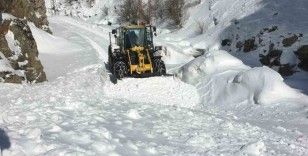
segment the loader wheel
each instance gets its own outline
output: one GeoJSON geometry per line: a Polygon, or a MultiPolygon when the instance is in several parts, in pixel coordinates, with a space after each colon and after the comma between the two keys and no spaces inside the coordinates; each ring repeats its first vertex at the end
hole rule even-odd
{"type": "Polygon", "coordinates": [[[113,70],[113,62],[112,53],[112,49],[110,45],[108,48],[108,68],[111,73],[113,70]]]}
{"type": "Polygon", "coordinates": [[[115,63],[113,67],[113,73],[117,79],[121,79],[125,77],[127,73],[127,68],[125,63],[121,61],[119,61],[115,63]]]}
{"type": "Polygon", "coordinates": [[[160,59],[154,59],[154,74],[159,76],[164,75],[166,75],[166,70],[164,62],[160,59]]]}

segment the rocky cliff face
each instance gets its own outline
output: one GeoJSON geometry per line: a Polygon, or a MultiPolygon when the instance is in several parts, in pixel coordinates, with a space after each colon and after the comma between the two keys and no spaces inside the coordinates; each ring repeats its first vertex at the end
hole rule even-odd
{"type": "Polygon", "coordinates": [[[28,25],[28,22],[33,22],[37,27],[49,32],[48,23],[45,12],[44,1],[42,0],[0,0],[0,9],[5,12],[4,16],[4,20],[0,24],[0,82],[15,83],[21,83],[23,82],[34,83],[46,81],[46,76],[41,63],[38,57],[38,52],[36,43],[32,35],[32,33],[28,25]]]}
{"type": "Polygon", "coordinates": [[[34,23],[37,27],[42,29],[48,32],[50,32],[50,30],[48,26],[48,19],[47,21],[45,2],[44,0],[0,0],[0,8],[3,12],[8,13],[16,17],[23,19],[25,19],[34,23]]]}
{"type": "Polygon", "coordinates": [[[237,53],[242,52],[246,54],[251,53],[259,53],[259,60],[261,64],[272,68],[276,70],[283,76],[290,76],[298,71],[297,67],[304,70],[307,70],[307,65],[305,65],[306,55],[307,51],[306,46],[301,41],[305,39],[304,35],[300,33],[284,33],[283,31],[279,31],[279,26],[274,26],[269,28],[265,28],[261,30],[255,35],[249,38],[241,38],[239,34],[232,34],[231,32],[229,38],[222,40],[221,45],[223,49],[233,53],[237,53]],[[298,62],[294,61],[296,59],[296,55],[299,60],[298,62]]]}

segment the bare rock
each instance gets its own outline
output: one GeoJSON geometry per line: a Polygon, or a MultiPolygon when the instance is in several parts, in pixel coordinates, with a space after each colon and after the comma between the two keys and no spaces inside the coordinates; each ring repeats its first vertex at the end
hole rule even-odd
{"type": "Polygon", "coordinates": [[[4,10],[4,12],[11,14],[16,17],[23,19],[25,18],[26,19],[29,21],[33,22],[37,27],[42,29],[50,33],[51,33],[50,28],[49,30],[48,24],[49,24],[47,19],[46,12],[45,1],[43,0],[1,0],[0,3],[0,10],[4,10]]]}
{"type": "Polygon", "coordinates": [[[244,45],[244,52],[247,53],[251,51],[253,51],[257,49],[257,45],[255,43],[255,37],[252,38],[247,40],[245,40],[244,45]]]}
{"type": "Polygon", "coordinates": [[[298,66],[303,69],[307,71],[308,71],[308,45],[304,45],[298,49],[295,53],[300,61],[299,65],[298,66]]]}
{"type": "Polygon", "coordinates": [[[260,62],[264,65],[271,67],[275,66],[279,66],[281,65],[280,63],[280,59],[282,52],[282,50],[275,50],[277,49],[273,50],[269,51],[270,52],[266,55],[260,54],[260,62]]]}
{"type": "Polygon", "coordinates": [[[240,41],[236,43],[236,48],[240,51],[241,51],[243,47],[243,43],[240,41]]]}
{"type": "Polygon", "coordinates": [[[223,41],[222,39],[221,45],[224,46],[231,46],[232,42],[230,39],[224,39],[223,41]]]}
{"type": "Polygon", "coordinates": [[[28,25],[26,20],[17,19],[13,20],[6,20],[0,27],[0,61],[6,63],[7,69],[0,71],[0,81],[4,82],[13,83],[20,83],[23,81],[34,83],[46,81],[46,76],[43,70],[43,66],[38,58],[38,52],[36,43],[32,35],[32,33],[28,25]]]}
{"type": "Polygon", "coordinates": [[[294,74],[296,72],[295,67],[297,65],[284,64],[286,65],[281,65],[279,68],[278,72],[283,76],[290,76],[294,74]]]}
{"type": "Polygon", "coordinates": [[[282,42],[284,47],[288,47],[292,46],[295,42],[297,42],[299,38],[298,37],[298,36],[294,34],[293,36],[283,39],[283,41],[282,42]]]}

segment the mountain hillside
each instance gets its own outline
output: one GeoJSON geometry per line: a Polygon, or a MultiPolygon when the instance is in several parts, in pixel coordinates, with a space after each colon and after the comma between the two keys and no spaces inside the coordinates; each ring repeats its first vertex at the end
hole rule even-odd
{"type": "Polygon", "coordinates": [[[284,76],[290,76],[295,72],[301,70],[307,70],[306,49],[308,40],[307,35],[308,31],[305,16],[308,12],[307,6],[308,2],[304,0],[299,0],[295,2],[274,0],[258,0],[248,1],[238,0],[234,1],[228,0],[211,0],[209,1],[204,1],[199,5],[191,9],[189,13],[192,16],[187,20],[183,29],[175,33],[177,40],[188,41],[194,48],[213,49],[223,49],[228,51],[232,54],[241,58],[244,62],[254,66],[266,65],[278,71],[284,76]],[[200,32],[201,25],[205,30],[200,32]]]}
{"type": "MultiPolygon", "coordinates": [[[[185,1],[185,5],[182,18],[183,24],[183,28],[170,34],[178,41],[182,41],[183,45],[191,46],[196,49],[223,49],[228,51],[233,55],[238,57],[246,63],[252,66],[258,66],[265,65],[270,67],[277,71],[284,76],[289,76],[300,71],[307,71],[307,31],[305,16],[308,10],[305,6],[308,5],[305,0],[299,0],[295,2],[274,0],[254,0],[250,1],[242,0],[195,0],[191,1],[185,1]]],[[[79,0],[75,1],[57,0],[47,0],[46,3],[49,14],[56,14],[77,17],[98,23],[106,23],[109,21],[113,23],[118,19],[116,12],[120,9],[119,5],[125,1],[112,1],[79,0]]],[[[155,0],[152,5],[159,4],[155,2],[165,0],[155,0]]],[[[149,1],[144,1],[145,4],[149,1]]]]}
{"type": "Polygon", "coordinates": [[[308,107],[307,36],[308,30],[305,16],[308,6],[306,0],[116,0],[46,0],[44,5],[44,0],[0,0],[1,9],[4,21],[0,23],[0,81],[10,83],[0,83],[0,149],[3,156],[42,155],[110,155],[118,156],[199,155],[263,156],[268,155],[308,156],[308,107]],[[157,32],[152,34],[143,27],[143,22],[157,25],[157,32]],[[130,22],[140,26],[130,27],[125,31],[117,29],[121,25],[130,22]],[[143,67],[154,75],[146,75],[143,67]],[[151,64],[144,67],[145,62],[151,64]]]}
{"type": "Polygon", "coordinates": [[[308,2],[304,0],[299,0],[295,2],[275,0],[253,0],[249,1],[243,0],[210,0],[206,1],[202,1],[201,4],[193,7],[188,11],[189,17],[186,21],[182,29],[159,36],[169,44],[178,43],[179,48],[185,53],[191,53],[195,50],[204,52],[206,51],[222,49],[227,51],[234,56],[240,59],[246,64],[252,67],[267,66],[277,71],[285,78],[288,84],[303,91],[308,92],[308,87],[307,83],[308,78],[307,67],[307,53],[308,36],[307,21],[305,16],[308,12],[308,2]]]}

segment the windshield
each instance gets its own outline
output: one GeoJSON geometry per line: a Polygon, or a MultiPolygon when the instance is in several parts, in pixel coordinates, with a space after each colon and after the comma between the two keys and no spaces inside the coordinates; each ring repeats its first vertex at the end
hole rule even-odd
{"type": "Polygon", "coordinates": [[[131,48],[135,46],[144,46],[145,38],[145,29],[128,29],[125,35],[126,45],[127,48],[131,48]]]}

